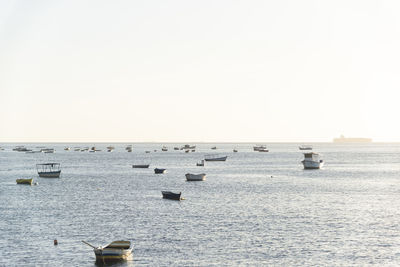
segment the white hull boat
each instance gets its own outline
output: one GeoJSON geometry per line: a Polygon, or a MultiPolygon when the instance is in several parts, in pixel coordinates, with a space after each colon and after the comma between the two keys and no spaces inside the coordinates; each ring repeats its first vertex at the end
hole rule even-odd
{"type": "Polygon", "coordinates": [[[96,260],[96,262],[101,263],[111,262],[124,260],[128,260],[133,257],[132,256],[132,252],[133,248],[132,249],[130,241],[114,241],[108,245],[96,247],[92,245],[85,241],[81,241],[93,248],[95,254],[96,260]]]}
{"type": "Polygon", "coordinates": [[[304,153],[304,159],[302,162],[304,169],[321,169],[324,164],[324,162],[321,158],[320,160],[320,155],[317,153],[311,152],[307,152],[309,153],[304,153]]]}
{"type": "Polygon", "coordinates": [[[184,176],[186,176],[187,181],[204,181],[206,178],[206,174],[202,173],[203,174],[192,174],[188,173],[184,176]]]}

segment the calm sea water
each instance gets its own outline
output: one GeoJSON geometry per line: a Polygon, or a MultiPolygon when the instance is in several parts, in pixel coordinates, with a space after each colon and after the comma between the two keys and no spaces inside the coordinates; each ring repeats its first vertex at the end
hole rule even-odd
{"type": "MultiPolygon", "coordinates": [[[[197,144],[196,153],[186,153],[172,150],[175,144],[168,144],[169,152],[161,152],[162,144],[133,144],[133,153],[125,152],[125,144],[114,144],[116,150],[110,154],[105,151],[108,144],[94,144],[103,151],[97,153],[64,151],[64,146],[93,146],[93,144],[44,144],[57,150],[54,154],[29,154],[11,151],[15,144],[7,144],[4,151],[0,151],[0,266],[95,266],[93,250],[80,241],[85,240],[96,245],[104,245],[111,241],[122,239],[131,240],[134,245],[134,259],[118,266],[200,266],[321,265],[337,266],[368,265],[400,265],[400,144],[373,144],[355,145],[313,144],[314,150],[321,153],[326,163],[322,170],[303,170],[300,162],[303,157],[296,144],[267,144],[270,153],[252,152],[252,144],[217,144],[217,151],[209,149],[215,144],[197,144]],[[34,164],[44,162],[61,162],[62,172],[60,179],[38,178],[34,164]],[[207,162],[205,167],[196,167],[196,162],[213,152],[229,156],[227,162],[207,162]],[[181,191],[185,200],[181,202],[161,199],[161,190],[181,191]],[[207,180],[202,182],[186,182],[184,174],[189,173],[207,173],[207,180]],[[36,186],[16,185],[15,179],[31,177],[40,183],[36,186]],[[132,169],[131,164],[151,163],[150,169],[132,169]],[[154,175],[154,167],[167,168],[167,174],[154,175]],[[159,151],[147,154],[143,151],[155,149],[159,151]],[[58,239],[59,246],[53,246],[53,239],[58,239]],[[238,153],[231,152],[234,147],[238,149],[238,153]]],[[[30,149],[41,144],[25,144],[30,149]]]]}

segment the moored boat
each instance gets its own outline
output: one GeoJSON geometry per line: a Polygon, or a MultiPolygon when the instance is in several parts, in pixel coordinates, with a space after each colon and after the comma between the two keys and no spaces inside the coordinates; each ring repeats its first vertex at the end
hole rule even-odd
{"type": "Polygon", "coordinates": [[[135,164],[137,165],[132,165],[132,168],[149,168],[150,164],[145,164],[139,165],[141,164],[135,164]]]}
{"type": "Polygon", "coordinates": [[[312,150],[312,146],[308,145],[301,145],[300,147],[299,145],[299,150],[312,150]]]}
{"type": "Polygon", "coordinates": [[[197,146],[192,146],[188,144],[185,144],[182,148],[181,146],[181,150],[189,150],[197,148],[195,147],[197,146]]]}
{"type": "Polygon", "coordinates": [[[267,149],[259,149],[258,152],[269,152],[269,150],[267,149]]]}
{"type": "Polygon", "coordinates": [[[202,161],[196,163],[196,166],[204,166],[204,160],[200,160],[202,161]]]}
{"type": "Polygon", "coordinates": [[[155,168],[154,170],[155,174],[162,174],[166,172],[166,169],[159,168],[155,168]]]}
{"type": "Polygon", "coordinates": [[[16,179],[16,183],[19,184],[25,184],[32,185],[33,179],[34,178],[29,178],[31,179],[16,179]]]}
{"type": "Polygon", "coordinates": [[[60,163],[46,163],[42,164],[36,164],[36,167],[39,177],[48,178],[59,178],[60,176],[61,171],[60,168],[60,163]]]}
{"type": "Polygon", "coordinates": [[[205,161],[226,161],[226,160],[228,156],[222,156],[210,155],[206,155],[205,157],[205,161]]]}
{"type": "Polygon", "coordinates": [[[85,241],[81,241],[84,243],[89,246],[93,248],[95,254],[96,260],[96,262],[101,263],[119,261],[131,259],[129,258],[132,257],[132,253],[133,247],[131,247],[131,243],[130,241],[126,241],[120,240],[122,241],[114,241],[109,244],[105,246],[102,246],[96,247],[85,241]]]}
{"type": "Polygon", "coordinates": [[[170,191],[161,191],[164,199],[179,200],[181,200],[181,192],[177,193],[174,193],[170,191]]]}
{"type": "Polygon", "coordinates": [[[189,173],[185,174],[185,176],[187,181],[204,181],[206,178],[206,174],[202,173],[203,174],[194,174],[189,173]]]}
{"type": "Polygon", "coordinates": [[[304,169],[319,169],[324,165],[324,161],[321,159],[319,154],[314,152],[307,152],[309,153],[304,153],[304,159],[302,162],[304,169]]]}
{"type": "Polygon", "coordinates": [[[257,146],[253,146],[253,150],[256,151],[265,150],[266,148],[266,146],[264,145],[255,145],[257,146]]]}

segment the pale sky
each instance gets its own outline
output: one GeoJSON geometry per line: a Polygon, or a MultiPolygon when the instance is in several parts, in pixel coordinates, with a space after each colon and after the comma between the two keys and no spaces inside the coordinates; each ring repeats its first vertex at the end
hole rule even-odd
{"type": "Polygon", "coordinates": [[[166,1],[62,1],[27,1],[0,1],[0,142],[65,141],[144,142],[148,141],[169,142],[221,141],[232,142],[295,142],[330,141],[341,134],[351,137],[369,137],[377,141],[400,141],[400,124],[397,119],[400,109],[400,1],[337,1],[309,1],[305,0],[267,1],[166,1]]]}

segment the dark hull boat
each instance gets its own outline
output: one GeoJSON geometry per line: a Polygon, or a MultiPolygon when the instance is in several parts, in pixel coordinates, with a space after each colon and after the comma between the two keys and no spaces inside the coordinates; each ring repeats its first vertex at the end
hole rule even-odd
{"type": "Polygon", "coordinates": [[[166,169],[155,168],[154,170],[155,174],[162,174],[166,172],[166,169]]]}
{"type": "Polygon", "coordinates": [[[142,165],[132,165],[132,168],[149,168],[150,165],[149,164],[145,165],[146,164],[142,165]]]}
{"type": "Polygon", "coordinates": [[[206,156],[205,161],[226,161],[227,157],[228,156],[223,156],[225,157],[207,157],[206,156]]]}
{"type": "Polygon", "coordinates": [[[174,193],[170,191],[161,191],[164,199],[179,200],[177,201],[181,200],[181,192],[179,193],[174,193]]]}

